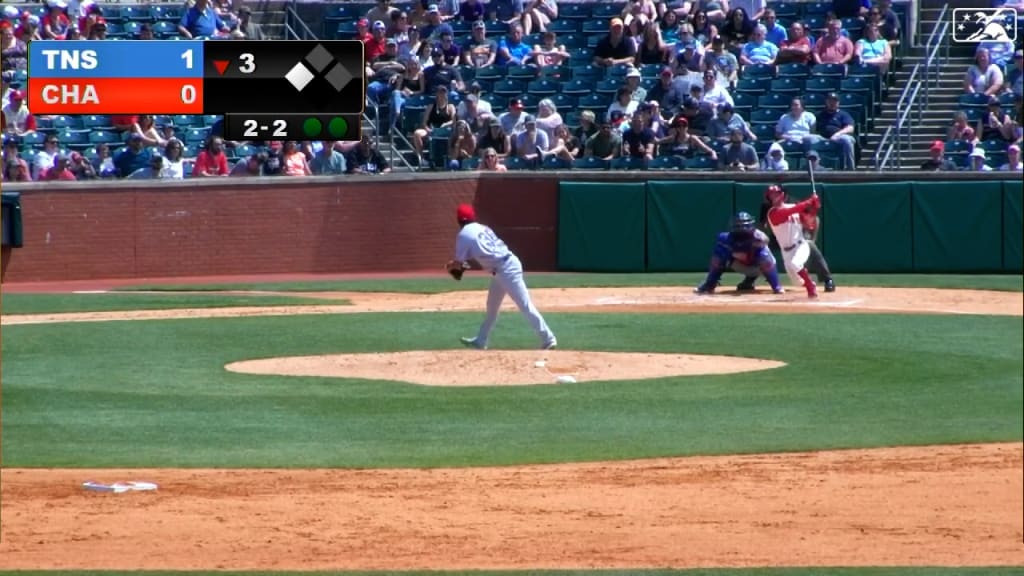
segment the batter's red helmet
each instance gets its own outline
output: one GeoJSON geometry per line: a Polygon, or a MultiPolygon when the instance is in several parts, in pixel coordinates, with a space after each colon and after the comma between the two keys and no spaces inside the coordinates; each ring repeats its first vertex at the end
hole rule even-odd
{"type": "Polygon", "coordinates": [[[770,185],[766,190],[765,194],[765,198],[769,200],[775,195],[780,193],[785,195],[785,190],[779,185],[770,185]]]}

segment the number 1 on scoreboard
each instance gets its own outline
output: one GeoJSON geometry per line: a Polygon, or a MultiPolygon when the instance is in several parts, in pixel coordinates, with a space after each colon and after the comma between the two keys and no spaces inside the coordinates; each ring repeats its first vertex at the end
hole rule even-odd
{"type": "Polygon", "coordinates": [[[185,65],[187,69],[193,69],[193,50],[190,48],[181,54],[181,58],[185,61],[185,65]]]}

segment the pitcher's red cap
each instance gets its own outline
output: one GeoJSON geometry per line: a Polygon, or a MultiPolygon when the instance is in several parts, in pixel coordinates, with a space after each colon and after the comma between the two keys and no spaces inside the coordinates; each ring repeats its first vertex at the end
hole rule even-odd
{"type": "Polygon", "coordinates": [[[460,204],[457,209],[457,217],[459,221],[475,221],[476,219],[475,211],[472,205],[468,204],[460,204]]]}

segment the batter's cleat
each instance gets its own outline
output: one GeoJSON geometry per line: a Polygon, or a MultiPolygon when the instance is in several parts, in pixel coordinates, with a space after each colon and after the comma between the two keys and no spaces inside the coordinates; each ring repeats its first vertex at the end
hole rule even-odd
{"type": "Polygon", "coordinates": [[[541,348],[543,350],[553,350],[557,348],[557,339],[553,339],[543,344],[541,348]]]}
{"type": "Polygon", "coordinates": [[[460,340],[465,347],[481,350],[486,350],[486,346],[478,344],[477,339],[468,337],[462,337],[460,340]]]}
{"type": "Polygon", "coordinates": [[[818,297],[816,285],[812,282],[806,285],[808,298],[813,299],[818,297]]]}
{"type": "Polygon", "coordinates": [[[715,290],[715,286],[709,286],[703,282],[702,284],[695,288],[694,291],[696,294],[707,295],[713,294],[715,290]]]}
{"type": "Polygon", "coordinates": [[[827,293],[836,292],[836,287],[834,281],[830,278],[825,281],[824,286],[824,291],[827,293]]]}
{"type": "Polygon", "coordinates": [[[737,285],[736,290],[740,292],[748,292],[755,291],[755,286],[756,278],[745,278],[742,282],[737,285]]]}
{"type": "Polygon", "coordinates": [[[774,294],[785,294],[785,290],[782,286],[774,288],[772,290],[774,294]]]}

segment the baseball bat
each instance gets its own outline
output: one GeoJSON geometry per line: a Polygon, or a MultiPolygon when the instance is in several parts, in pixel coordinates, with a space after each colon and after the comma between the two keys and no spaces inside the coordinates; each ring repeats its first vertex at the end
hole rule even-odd
{"type": "Polygon", "coordinates": [[[816,188],[814,171],[813,164],[808,160],[807,165],[812,191],[812,195],[816,194],[816,188]]]}

